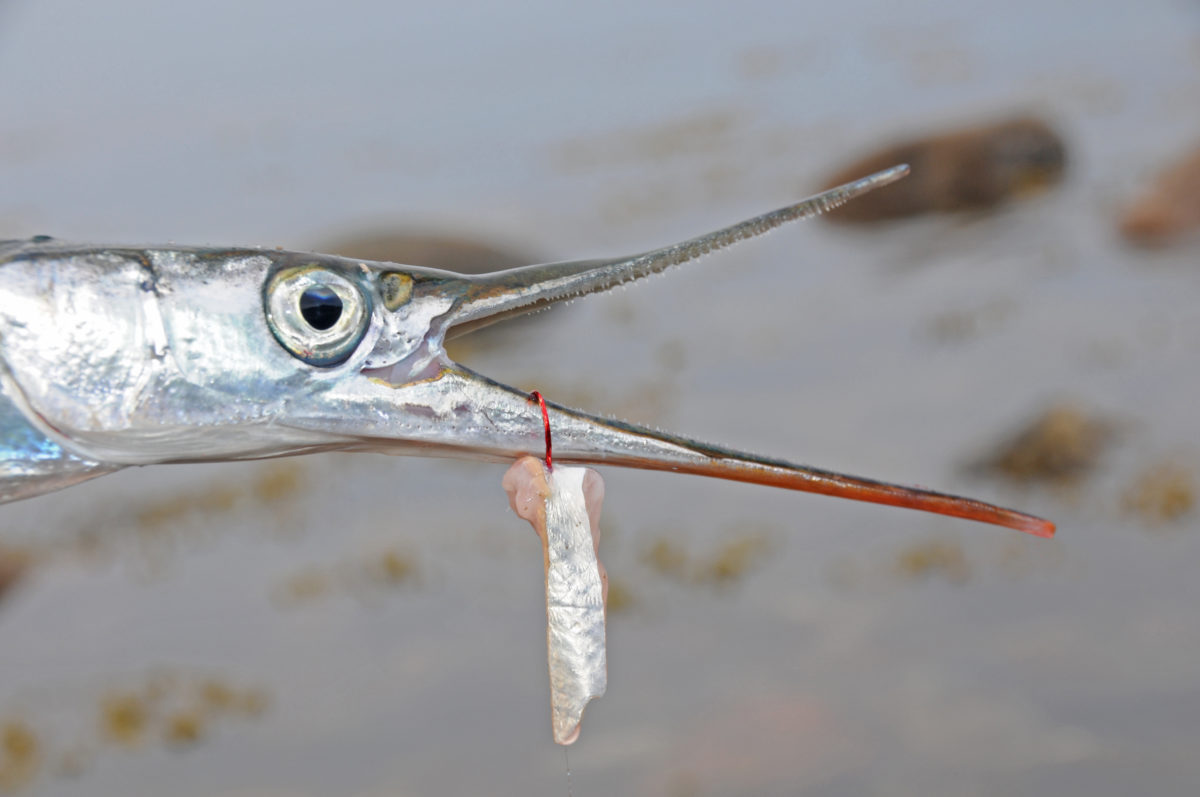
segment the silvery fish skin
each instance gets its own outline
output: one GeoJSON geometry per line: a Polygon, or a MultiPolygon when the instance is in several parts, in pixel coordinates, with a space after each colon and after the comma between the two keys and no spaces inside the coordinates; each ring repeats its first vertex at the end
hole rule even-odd
{"type": "Polygon", "coordinates": [[[599,517],[605,487],[597,472],[589,468],[561,466],[546,468],[534,457],[523,457],[510,468],[502,482],[514,511],[533,526],[543,543],[547,621],[547,648],[551,690],[552,728],[555,743],[569,745],[578,739],[582,717],[587,703],[605,693],[607,681],[605,610],[606,577],[598,559],[599,517]]]}
{"type": "MultiPolygon", "coordinates": [[[[176,462],[223,461],[341,450],[508,461],[541,450],[542,425],[524,395],[448,359],[442,342],[496,321],[661,271],[795,220],[811,217],[905,175],[907,167],[896,167],[689,241],[631,257],[540,265],[478,275],[274,249],[77,246],[42,237],[0,246],[0,502],[44,493],[125,467],[176,462]]],[[[1045,521],[976,501],[853,477],[742,453],[579,412],[547,402],[558,460],[694,473],[917,508],[1010,526],[1045,536],[1054,528],[1045,521]]]]}

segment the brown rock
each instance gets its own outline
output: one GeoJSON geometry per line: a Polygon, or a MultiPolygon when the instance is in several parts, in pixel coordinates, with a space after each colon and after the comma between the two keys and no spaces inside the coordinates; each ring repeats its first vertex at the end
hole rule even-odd
{"type": "Polygon", "coordinates": [[[1127,207],[1119,221],[1119,229],[1125,239],[1140,246],[1155,247],[1169,244],[1200,228],[1200,146],[1197,146],[1162,171],[1140,197],[1127,207]]]}
{"type": "Polygon", "coordinates": [[[1183,463],[1166,460],[1145,469],[1125,493],[1124,504],[1127,510],[1137,514],[1150,523],[1157,524],[1178,521],[1191,513],[1196,503],[1196,477],[1194,471],[1183,463]]]}
{"type": "Polygon", "coordinates": [[[27,572],[32,564],[32,558],[29,553],[20,550],[0,547],[0,599],[21,580],[27,572]]]}
{"type": "Polygon", "coordinates": [[[1072,403],[1059,403],[1049,407],[995,448],[993,452],[975,464],[972,469],[1026,483],[1043,482],[1063,484],[1077,481],[1088,475],[1098,464],[1114,433],[1114,424],[1091,415],[1072,403]]]}
{"type": "Polygon", "coordinates": [[[940,575],[950,582],[958,584],[964,583],[969,579],[971,571],[961,544],[952,540],[929,539],[906,546],[897,554],[894,567],[897,573],[910,580],[924,580],[940,575]]]}
{"type": "Polygon", "coordinates": [[[1019,118],[898,143],[861,159],[838,171],[825,182],[827,189],[903,162],[911,166],[910,176],[865,195],[826,215],[831,221],[864,223],[884,221],[934,212],[987,211],[1011,200],[1061,181],[1066,163],[1065,144],[1047,123],[1035,118],[1019,118]]]}

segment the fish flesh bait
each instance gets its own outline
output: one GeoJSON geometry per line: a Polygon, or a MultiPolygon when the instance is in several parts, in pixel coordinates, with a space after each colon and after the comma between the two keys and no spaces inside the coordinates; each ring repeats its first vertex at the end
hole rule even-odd
{"type": "Polygon", "coordinates": [[[607,683],[605,616],[607,576],[598,559],[600,510],[605,487],[598,473],[590,468],[559,466],[547,468],[541,460],[527,455],[513,464],[501,480],[514,512],[532,525],[542,542],[545,572],[548,660],[551,689],[552,729],[555,743],[568,745],[577,740],[584,709],[589,701],[604,694],[607,683]]]}

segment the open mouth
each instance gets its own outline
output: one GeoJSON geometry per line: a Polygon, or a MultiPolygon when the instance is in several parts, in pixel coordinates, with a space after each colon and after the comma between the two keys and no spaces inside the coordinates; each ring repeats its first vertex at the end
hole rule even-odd
{"type": "MultiPolygon", "coordinates": [[[[676,245],[625,258],[535,265],[477,276],[454,276],[433,290],[456,297],[438,332],[431,329],[424,348],[391,366],[362,370],[365,376],[408,391],[417,401],[404,407],[428,415],[434,405],[454,407],[451,414],[425,444],[452,452],[496,460],[543,454],[541,416],[531,412],[529,396],[449,361],[441,350],[441,337],[454,338],[496,322],[659,272],[783,225],[833,209],[860,194],[905,176],[908,167],[897,166],[775,211],[676,245]]],[[[546,401],[546,417],[554,438],[555,461],[579,464],[611,464],[625,467],[680,472],[786,488],[926,511],[1009,527],[1039,536],[1053,536],[1052,522],[971,499],[851,476],[744,453],[600,417],[546,401]]]]}

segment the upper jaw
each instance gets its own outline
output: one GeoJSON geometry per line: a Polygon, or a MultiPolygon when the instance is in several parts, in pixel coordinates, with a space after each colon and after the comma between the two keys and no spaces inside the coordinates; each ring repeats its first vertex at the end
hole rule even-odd
{"type": "MultiPolygon", "coordinates": [[[[425,378],[440,352],[444,340],[466,334],[495,322],[657,273],[790,223],[830,211],[859,195],[897,180],[909,173],[907,165],[898,165],[767,213],[673,245],[630,256],[532,265],[472,277],[425,268],[406,268],[403,274],[412,298],[382,313],[380,338],[362,366],[381,375],[392,384],[401,384],[404,373],[399,364],[410,361],[408,378],[425,378]]],[[[395,266],[375,264],[376,294],[387,304],[386,280],[397,275],[395,266]]]]}

